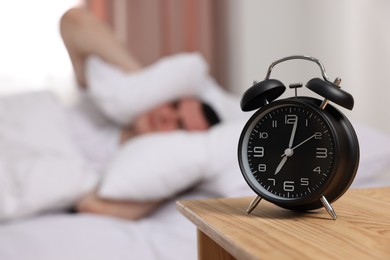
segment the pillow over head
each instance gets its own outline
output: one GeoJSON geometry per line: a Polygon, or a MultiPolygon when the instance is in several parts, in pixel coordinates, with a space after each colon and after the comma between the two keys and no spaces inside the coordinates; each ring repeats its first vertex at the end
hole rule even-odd
{"type": "Polygon", "coordinates": [[[239,107],[239,99],[223,89],[212,79],[208,73],[208,65],[202,56],[196,53],[182,53],[163,58],[151,65],[138,72],[126,72],[115,66],[114,66],[95,56],[88,57],[86,65],[86,74],[88,86],[88,93],[102,112],[105,115],[114,122],[120,125],[128,125],[137,115],[165,102],[176,100],[185,96],[194,96],[200,98],[209,104],[215,109],[222,120],[234,119],[244,116],[239,107]]]}
{"type": "Polygon", "coordinates": [[[201,90],[203,85],[198,83],[208,74],[208,67],[202,56],[195,54],[178,54],[168,57],[162,58],[155,63],[139,71],[130,73],[122,70],[106,62],[95,56],[90,56],[87,60],[86,69],[86,73],[88,88],[88,92],[105,115],[119,125],[127,125],[139,114],[149,110],[157,105],[186,96],[196,95],[201,90]]]}

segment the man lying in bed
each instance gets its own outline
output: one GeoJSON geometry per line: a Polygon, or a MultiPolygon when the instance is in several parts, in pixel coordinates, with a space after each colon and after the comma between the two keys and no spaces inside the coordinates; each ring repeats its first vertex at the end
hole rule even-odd
{"type": "MultiPolygon", "coordinates": [[[[114,37],[108,26],[84,9],[71,9],[62,16],[61,23],[61,34],[73,65],[74,70],[78,84],[84,91],[88,92],[89,85],[86,76],[86,67],[87,59],[91,56],[97,56],[101,59],[121,69],[127,73],[142,73],[142,66],[114,37]]],[[[174,101],[165,102],[158,106],[135,116],[127,122],[119,122],[121,128],[118,146],[131,138],[148,133],[174,131],[180,129],[191,131],[206,131],[213,125],[219,123],[219,118],[213,109],[205,103],[194,97],[187,96],[174,101]]],[[[138,202],[134,201],[119,201],[99,198],[96,193],[92,193],[79,201],[76,206],[76,211],[104,214],[131,219],[138,219],[152,211],[161,201],[138,202]]],[[[146,80],[154,77],[153,71],[149,71],[146,79],[142,79],[135,85],[129,87],[137,91],[145,84],[154,84],[146,80]]],[[[83,147],[88,157],[94,158],[88,151],[95,152],[96,145],[92,147],[83,147]]],[[[99,135],[101,130],[97,129],[95,133],[89,131],[89,135],[99,135]]],[[[76,139],[93,138],[90,136],[77,136],[76,130],[76,139]]],[[[92,142],[79,142],[80,145],[88,145],[92,142]]]]}

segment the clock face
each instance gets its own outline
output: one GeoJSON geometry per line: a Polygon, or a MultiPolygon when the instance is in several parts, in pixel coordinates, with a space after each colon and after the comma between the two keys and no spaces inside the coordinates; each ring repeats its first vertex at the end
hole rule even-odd
{"type": "Polygon", "coordinates": [[[273,202],[287,203],[317,196],[324,188],[331,178],[337,157],[336,144],[334,132],[327,119],[310,106],[293,100],[279,102],[274,102],[266,108],[260,109],[249,121],[242,132],[239,145],[239,163],[245,179],[255,192],[273,202]]]}

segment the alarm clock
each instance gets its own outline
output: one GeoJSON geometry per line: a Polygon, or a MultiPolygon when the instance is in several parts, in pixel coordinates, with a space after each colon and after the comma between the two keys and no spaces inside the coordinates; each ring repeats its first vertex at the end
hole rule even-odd
{"type": "Polygon", "coordinates": [[[258,109],[250,118],[244,127],[240,136],[238,147],[238,158],[240,169],[244,178],[250,187],[257,195],[247,210],[248,215],[264,199],[283,208],[298,211],[309,211],[324,207],[334,220],[337,216],[331,204],[345,193],[353,181],[357,171],[359,162],[359,144],[357,136],[352,125],[345,115],[332,104],[351,110],[355,104],[352,95],[340,89],[341,79],[337,77],[333,83],[329,80],[323,65],[318,59],[308,56],[295,55],[283,58],[272,63],[269,67],[265,80],[253,84],[243,95],[241,101],[241,110],[248,111],[258,109]],[[288,98],[276,100],[283,94],[286,89],[285,85],[279,80],[270,78],[271,72],[275,65],[285,61],[299,59],[314,62],[320,67],[322,78],[315,78],[308,81],[305,86],[322,98],[298,96],[297,91],[303,84],[292,84],[288,87],[294,90],[295,94],[288,98]]]}

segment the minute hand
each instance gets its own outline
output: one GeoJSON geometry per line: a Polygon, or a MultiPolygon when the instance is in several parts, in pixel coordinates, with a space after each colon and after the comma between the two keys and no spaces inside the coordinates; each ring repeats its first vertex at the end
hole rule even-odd
{"type": "Polygon", "coordinates": [[[290,138],[289,144],[289,148],[291,148],[292,147],[296,132],[297,129],[298,119],[296,116],[295,119],[294,124],[290,138]]]}
{"type": "Polygon", "coordinates": [[[311,139],[315,137],[316,135],[315,134],[311,136],[297,145],[291,149],[293,150],[305,143],[309,141],[311,139]]]}

